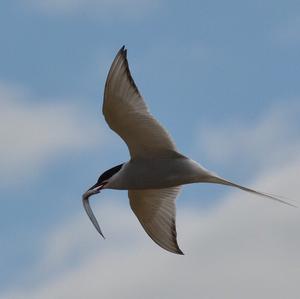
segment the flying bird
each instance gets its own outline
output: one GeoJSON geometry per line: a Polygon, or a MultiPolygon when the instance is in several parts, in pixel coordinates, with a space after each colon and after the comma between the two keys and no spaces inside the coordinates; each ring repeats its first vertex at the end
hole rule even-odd
{"type": "Polygon", "coordinates": [[[260,192],[237,184],[225,179],[206,169],[198,163],[182,154],[178,151],[174,142],[167,131],[153,116],[150,112],[130,73],[127,58],[127,51],[123,45],[117,54],[110,68],[105,84],[103,106],[102,110],[106,121],[110,128],[118,134],[128,146],[130,157],[129,161],[111,168],[102,174],[94,185],[85,192],[82,197],[85,210],[93,224],[103,238],[105,238],[89,204],[89,197],[98,193],[103,189],[109,189],[128,190],[128,195],[131,208],[146,232],[157,244],[168,251],[178,254],[183,254],[177,243],[177,238],[175,218],[176,210],[175,201],[180,191],[181,185],[195,183],[213,183],[231,186],[290,205],[292,205],[272,195],[260,192]]]}

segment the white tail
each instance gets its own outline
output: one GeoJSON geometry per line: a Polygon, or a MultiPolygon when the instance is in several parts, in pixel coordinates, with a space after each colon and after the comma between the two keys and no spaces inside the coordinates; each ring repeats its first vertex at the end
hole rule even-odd
{"type": "Polygon", "coordinates": [[[278,201],[278,202],[294,207],[298,207],[294,205],[282,199],[281,199],[277,196],[272,195],[267,193],[260,192],[246,187],[242,186],[217,176],[211,176],[208,181],[208,182],[215,183],[219,184],[226,185],[238,188],[244,191],[248,192],[261,196],[278,201]]]}

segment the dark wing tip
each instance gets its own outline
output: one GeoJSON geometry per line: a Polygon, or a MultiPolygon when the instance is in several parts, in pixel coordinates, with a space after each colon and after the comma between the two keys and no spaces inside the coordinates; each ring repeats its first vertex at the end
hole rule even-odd
{"type": "Polygon", "coordinates": [[[184,254],[180,248],[179,247],[177,240],[177,236],[176,225],[175,218],[173,218],[172,221],[172,233],[173,241],[176,247],[176,250],[173,252],[180,255],[184,255],[184,254]]]}
{"type": "Polygon", "coordinates": [[[126,50],[125,45],[123,45],[118,52],[120,54],[126,58],[127,58],[127,48],[126,50]]]}
{"type": "Polygon", "coordinates": [[[124,45],[120,50],[119,52],[120,54],[127,63],[127,69],[128,67],[127,54],[127,50],[124,45]]]}
{"type": "Polygon", "coordinates": [[[133,89],[141,96],[136,84],[135,83],[132,77],[129,67],[129,65],[127,57],[127,50],[125,47],[125,45],[124,44],[118,52],[113,62],[111,67],[106,81],[105,88],[106,89],[110,77],[110,73],[111,74],[114,72],[116,65],[119,65],[123,63],[125,68],[125,72],[130,83],[133,89]]]}
{"type": "Polygon", "coordinates": [[[117,53],[116,57],[115,58],[119,57],[117,56],[122,56],[126,58],[127,54],[126,56],[127,50],[126,48],[125,50],[125,45],[123,45],[119,50],[117,53]]]}
{"type": "Polygon", "coordinates": [[[176,250],[172,252],[179,255],[184,255],[183,251],[179,248],[177,241],[177,238],[175,241],[176,246],[176,250]]]}
{"type": "Polygon", "coordinates": [[[139,94],[141,96],[137,86],[131,74],[127,57],[127,49],[125,49],[125,46],[123,46],[117,55],[118,57],[118,54],[121,55],[123,59],[123,62],[125,66],[125,71],[128,79],[132,87],[133,87],[137,94],[139,94]]]}

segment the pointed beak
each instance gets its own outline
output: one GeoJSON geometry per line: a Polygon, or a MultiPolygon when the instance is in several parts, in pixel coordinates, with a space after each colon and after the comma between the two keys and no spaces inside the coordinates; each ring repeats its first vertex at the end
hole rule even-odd
{"type": "Polygon", "coordinates": [[[98,194],[105,184],[106,183],[99,184],[97,183],[85,192],[82,197],[83,205],[85,210],[87,214],[94,226],[101,236],[105,239],[97,220],[90,206],[89,201],[89,197],[95,194],[98,194]]]}
{"type": "Polygon", "coordinates": [[[105,183],[97,183],[94,185],[86,191],[83,195],[83,196],[87,197],[91,197],[89,196],[100,193],[101,189],[104,187],[105,183]]]}

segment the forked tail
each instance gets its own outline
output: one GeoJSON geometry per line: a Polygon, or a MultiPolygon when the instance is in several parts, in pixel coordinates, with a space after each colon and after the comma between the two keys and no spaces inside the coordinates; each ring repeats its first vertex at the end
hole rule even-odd
{"type": "Polygon", "coordinates": [[[286,201],[282,199],[278,196],[275,196],[271,194],[261,192],[245,187],[232,182],[225,179],[221,178],[217,176],[212,176],[209,180],[209,182],[214,183],[231,186],[234,187],[238,188],[244,191],[271,199],[275,200],[282,203],[293,207],[297,207],[297,206],[286,201]]]}

